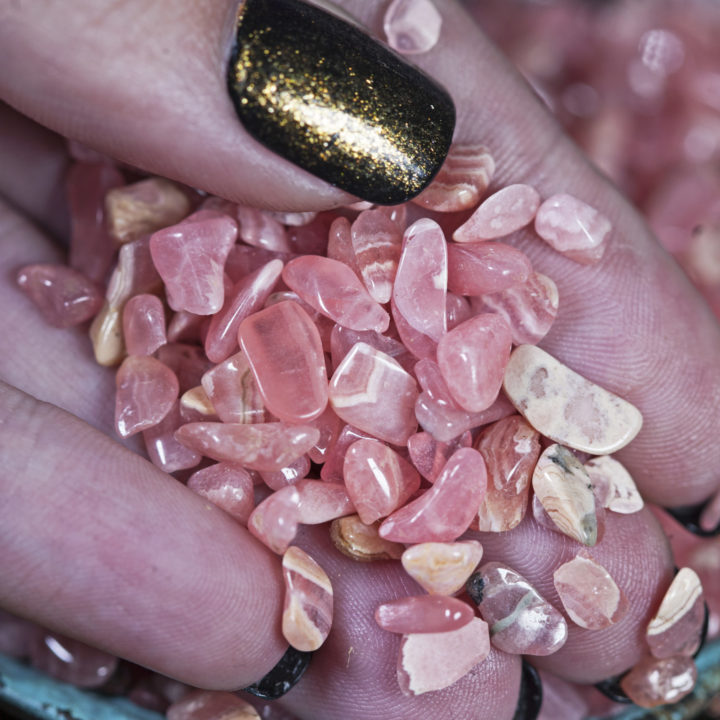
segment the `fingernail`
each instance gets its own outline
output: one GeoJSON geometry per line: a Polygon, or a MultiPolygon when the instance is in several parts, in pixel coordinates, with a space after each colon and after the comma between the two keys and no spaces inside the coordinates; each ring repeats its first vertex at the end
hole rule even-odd
{"type": "Polygon", "coordinates": [[[244,0],[239,9],[235,42],[228,70],[228,89],[239,118],[246,130],[263,145],[323,180],[365,200],[380,204],[401,204],[423,190],[441,166],[449,148],[455,124],[455,108],[449,94],[435,82],[351,24],[323,10],[296,0],[244,0]]]}
{"type": "Polygon", "coordinates": [[[300,679],[308,667],[313,653],[296,650],[290,646],[277,665],[272,669],[259,681],[243,689],[244,691],[261,698],[269,700],[277,699],[289,691],[300,679]]]}
{"type": "Polygon", "coordinates": [[[620,682],[627,673],[621,673],[621,674],[611,677],[594,685],[597,690],[614,702],[624,704],[633,704],[632,700],[627,696],[621,687],[620,682]]]}
{"type": "Polygon", "coordinates": [[[701,517],[706,506],[712,499],[698,505],[675,508],[666,508],[667,512],[689,531],[694,534],[701,537],[712,537],[720,535],[720,521],[713,529],[703,529],[701,522],[701,517]]]}
{"type": "Polygon", "coordinates": [[[516,710],[512,720],[536,720],[540,712],[543,694],[542,689],[542,682],[538,672],[533,666],[523,660],[520,693],[516,710]]]}

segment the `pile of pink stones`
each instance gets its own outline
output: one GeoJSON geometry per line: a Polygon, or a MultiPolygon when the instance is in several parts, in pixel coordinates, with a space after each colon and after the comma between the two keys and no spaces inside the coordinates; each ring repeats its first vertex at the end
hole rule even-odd
{"type": "MultiPolygon", "coordinates": [[[[566,193],[542,199],[534,188],[520,183],[504,187],[482,201],[495,168],[491,153],[483,146],[454,146],[434,182],[412,204],[372,208],[366,202],[324,213],[274,213],[238,206],[155,177],[128,184],[113,163],[76,162],[68,179],[73,228],[68,267],[37,265],[20,269],[17,282],[54,326],[88,322],[95,356],[100,365],[117,366],[116,427],[121,438],[142,434],[150,461],[226,511],[282,559],[286,592],[281,631],[291,646],[308,652],[320,648],[330,632],[333,614],[332,582],[311,555],[293,544],[299,526],[327,523],[335,547],[357,561],[397,560],[427,593],[393,600],[378,607],[375,618],[382,629],[401,635],[397,679],[404,692],[419,694],[448,687],[485,659],[492,645],[508,653],[545,656],[563,647],[569,622],[597,631],[619,621],[628,607],[623,591],[589,550],[602,538],[604,512],[633,513],[644,504],[629,474],[610,454],[631,442],[643,423],[637,408],[582,377],[536,346],[557,316],[558,294],[553,280],[533,270],[527,255],[499,239],[532,225],[537,237],[576,262],[590,264],[602,258],[611,232],[610,222],[591,206],[566,193]],[[465,531],[504,532],[520,524],[528,508],[537,522],[578,542],[578,556],[554,570],[554,580],[563,608],[554,608],[514,569],[482,559],[481,543],[463,538],[465,531]]],[[[642,705],[678,700],[692,688],[703,615],[702,589],[693,572],[684,568],[676,578],[648,628],[648,657],[623,681],[627,695],[642,705]]]]}

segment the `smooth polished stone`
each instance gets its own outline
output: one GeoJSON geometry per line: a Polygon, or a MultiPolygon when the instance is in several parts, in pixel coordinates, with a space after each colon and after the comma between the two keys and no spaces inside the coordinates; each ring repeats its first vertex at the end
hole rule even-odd
{"type": "Polygon", "coordinates": [[[238,333],[240,344],[253,372],[258,388],[268,410],[282,420],[295,423],[312,421],[322,414],[328,402],[328,384],[322,344],[316,327],[306,313],[297,303],[286,301],[271,306],[248,317],[241,324],[238,333]]]}
{"type": "Polygon", "coordinates": [[[106,293],[106,300],[112,308],[122,308],[125,302],[135,295],[143,293],[154,293],[162,288],[162,280],[153,263],[150,248],[150,237],[143,237],[123,245],[118,252],[118,261],[109,278],[106,293]]]}
{"type": "Polygon", "coordinates": [[[598,539],[598,526],[595,502],[590,479],[583,466],[572,453],[561,445],[554,444],[546,448],[541,455],[533,472],[532,484],[535,495],[556,526],[566,535],[587,546],[594,546],[598,539]]]}
{"type": "Polygon", "coordinates": [[[692,568],[684,567],[677,574],[663,597],[660,607],[649,623],[646,634],[646,640],[653,656],[663,659],[679,655],[692,657],[700,647],[705,616],[705,602],[702,584],[697,574],[692,568]]]}
{"type": "Polygon", "coordinates": [[[415,329],[437,342],[443,337],[447,330],[446,308],[447,282],[447,246],[442,229],[434,220],[424,218],[415,222],[405,231],[402,251],[393,288],[393,299],[396,306],[406,321],[415,329]]]}
{"type": "Polygon", "coordinates": [[[239,235],[241,240],[249,245],[275,252],[292,252],[292,248],[288,240],[286,231],[282,224],[269,213],[258,209],[238,205],[236,215],[239,226],[239,235]]]}
{"type": "Polygon", "coordinates": [[[525,515],[527,508],[531,477],[540,454],[540,434],[518,415],[513,415],[500,420],[486,428],[478,437],[475,446],[484,458],[488,474],[487,492],[478,514],[477,529],[482,532],[504,532],[517,526],[525,515]]]}
{"type": "Polygon", "coordinates": [[[637,512],[643,508],[644,502],[630,474],[620,462],[609,456],[601,456],[589,460],[584,466],[592,482],[596,497],[601,496],[603,506],[611,511],[622,514],[631,514],[637,512]]]}
{"type": "Polygon", "coordinates": [[[330,537],[335,547],[343,554],[359,562],[370,562],[382,560],[397,560],[403,555],[404,545],[386,540],[380,537],[378,532],[379,522],[369,525],[363,524],[358,515],[354,514],[333,520],[330,526],[330,537]]]}
{"type": "Polygon", "coordinates": [[[466,603],[454,598],[437,595],[426,595],[400,598],[380,605],[376,608],[374,617],[377,623],[383,630],[399,634],[426,633],[436,633],[456,630],[468,624],[475,615],[474,610],[466,603]]]}
{"type": "Polygon", "coordinates": [[[292,254],[271,251],[241,243],[237,243],[231,250],[226,261],[225,268],[225,272],[230,278],[233,283],[237,283],[243,278],[259,269],[273,260],[279,260],[283,263],[292,257],[292,254]]]}
{"type": "Polygon", "coordinates": [[[260,720],[261,717],[251,704],[231,693],[216,691],[200,691],[192,691],[170,705],[165,714],[167,720],[260,720]]]}
{"type": "Polygon", "coordinates": [[[255,507],[254,498],[254,485],[251,475],[241,466],[228,463],[218,463],[202,469],[192,474],[187,483],[187,487],[206,499],[226,512],[243,525],[247,525],[250,515],[255,507]]]}
{"type": "Polygon", "coordinates": [[[311,468],[311,461],[307,454],[305,454],[287,466],[277,471],[264,471],[259,474],[266,485],[273,490],[279,490],[289,485],[293,485],[307,476],[311,468]]]}
{"type": "Polygon", "coordinates": [[[628,402],[584,378],[536,346],[522,344],[513,351],[505,371],[504,388],[510,400],[531,425],[548,438],[577,450],[600,455],[613,453],[628,444],[638,433],[642,425],[642,416],[637,408],[628,402]]]}
{"type": "Polygon", "coordinates": [[[447,329],[451,330],[477,313],[473,312],[470,302],[466,297],[452,293],[447,293],[446,300],[446,321],[447,329]]]}
{"type": "Polygon", "coordinates": [[[300,256],[288,262],[283,270],[282,276],[285,283],[304,301],[316,310],[339,324],[355,330],[374,330],[382,333],[389,328],[389,314],[369,294],[352,271],[341,262],[318,256],[300,256]]]}
{"type": "Polygon", "coordinates": [[[483,548],[479,542],[470,540],[455,542],[427,542],[414,545],[408,548],[403,552],[401,560],[403,567],[408,574],[431,595],[451,595],[462,589],[482,558],[483,548]]]}
{"type": "Polygon", "coordinates": [[[329,258],[341,262],[351,269],[356,276],[362,280],[362,277],[353,246],[351,234],[351,226],[350,221],[346,218],[341,216],[334,219],[329,229],[328,241],[326,255],[329,258]]]}
{"type": "Polygon", "coordinates": [[[337,368],[347,354],[357,342],[362,342],[383,352],[397,361],[407,372],[411,373],[417,360],[400,341],[374,331],[357,331],[335,324],[331,332],[330,341],[333,368],[337,368]]]}
{"type": "Polygon", "coordinates": [[[282,617],[282,633],[290,645],[299,650],[307,652],[317,650],[325,641],[330,631],[333,615],[333,589],[327,574],[314,559],[298,547],[291,546],[284,553],[282,562],[285,591],[284,607],[282,617]]]}
{"type": "Polygon", "coordinates": [[[345,486],[359,516],[364,523],[369,524],[388,515],[403,504],[420,488],[420,474],[393,450],[383,443],[376,440],[361,439],[355,442],[347,449],[344,460],[343,474],[345,486]]]}
{"type": "Polygon", "coordinates": [[[540,197],[537,191],[531,186],[522,184],[513,184],[504,187],[482,202],[469,219],[454,232],[453,240],[463,243],[484,240],[490,240],[505,236],[526,226],[532,221],[540,204],[540,197]]]}
{"type": "Polygon", "coordinates": [[[407,446],[410,459],[420,475],[432,483],[437,477],[450,456],[461,447],[470,447],[472,443],[472,437],[469,431],[466,431],[452,440],[447,442],[438,441],[429,433],[424,431],[412,435],[408,440],[407,446]]]}
{"type": "Polygon", "coordinates": [[[538,235],[556,250],[571,259],[584,264],[592,264],[601,260],[607,245],[606,240],[612,228],[610,221],[596,209],[572,195],[561,193],[546,199],[538,209],[535,219],[535,229],[538,235]]]}
{"type": "Polygon", "coordinates": [[[302,479],[295,484],[278,492],[289,493],[290,487],[299,493],[298,515],[299,523],[312,525],[331,521],[337,518],[355,513],[355,509],[345,487],[339,484],[309,479],[302,479]]]}
{"type": "Polygon", "coordinates": [[[123,336],[122,323],[122,313],[120,308],[110,306],[107,300],[103,305],[91,324],[89,334],[93,349],[94,358],[99,365],[109,367],[119,364],[126,354],[123,336]]]}
{"type": "Polygon", "coordinates": [[[186,424],[178,429],[175,436],[182,444],[212,459],[243,465],[246,469],[261,470],[279,470],[294,461],[309,450],[317,441],[319,433],[316,429],[306,425],[289,425],[278,422],[248,425],[233,423],[198,422],[186,424]]]}
{"type": "Polygon", "coordinates": [[[427,52],[437,44],[442,26],[442,17],[431,0],[393,0],[386,10],[383,20],[383,27],[389,46],[398,53],[405,55],[417,54],[427,52]]]}
{"type": "Polygon", "coordinates": [[[125,438],[158,424],[170,411],[178,397],[178,379],[171,369],[155,358],[147,356],[128,356],[117,371],[116,380],[115,426],[119,435],[125,438]]]}
{"type": "Polygon", "coordinates": [[[282,490],[271,494],[257,505],[250,515],[247,525],[249,532],[275,553],[282,554],[286,551],[296,536],[299,522],[299,514],[300,495],[295,486],[289,486],[282,490]]]}
{"type": "Polygon", "coordinates": [[[453,631],[437,633],[418,633],[404,636],[401,643],[398,664],[398,683],[404,693],[410,695],[419,695],[448,687],[458,681],[486,658],[490,651],[487,623],[475,617],[471,622],[459,629],[453,631]]]}
{"type": "Polygon", "coordinates": [[[330,338],[336,323],[325,315],[319,312],[300,298],[295,292],[289,290],[273,292],[268,298],[265,304],[266,309],[278,303],[289,301],[293,302],[303,309],[316,327],[321,341],[322,348],[325,353],[331,353],[330,338]]]}
{"type": "Polygon", "coordinates": [[[320,476],[323,481],[341,484],[344,482],[343,474],[344,462],[344,458],[348,448],[356,441],[360,439],[375,439],[373,436],[357,428],[350,425],[341,424],[341,427],[336,437],[332,443],[328,448],[325,461],[321,470],[320,476]]]}
{"type": "Polygon", "coordinates": [[[266,416],[264,404],[249,363],[243,352],[238,352],[202,375],[201,384],[214,411],[222,422],[248,424],[265,422],[266,416]]]}
{"type": "Polygon", "coordinates": [[[444,335],[438,343],[437,354],[438,365],[452,397],[459,406],[470,413],[479,413],[491,406],[498,396],[503,380],[505,370],[510,354],[512,340],[510,330],[504,319],[497,315],[488,313],[475,316],[444,335]]]}
{"type": "Polygon", "coordinates": [[[375,208],[388,217],[396,226],[401,234],[404,233],[407,226],[408,208],[408,204],[399,204],[401,205],[385,206],[378,206],[375,208]]]}
{"type": "MultiPolygon", "coordinates": [[[[319,430],[320,435],[316,444],[308,451],[308,455],[311,461],[325,466],[337,439],[344,426],[343,422],[335,413],[329,403],[324,412],[318,418],[308,423],[319,430]]],[[[341,477],[342,457],[336,480],[341,477]]]]}
{"type": "Polygon", "coordinates": [[[418,392],[415,380],[391,357],[359,341],[346,356],[336,370],[330,382],[329,391],[330,402],[336,414],[347,423],[351,424],[381,440],[400,446],[406,445],[408,439],[417,429],[414,408],[418,392]]]}
{"type": "Polygon", "coordinates": [[[652,708],[662,705],[676,703],[691,692],[694,688],[697,678],[697,669],[692,659],[684,656],[677,656],[664,659],[658,659],[648,656],[635,666],[631,670],[621,681],[621,687],[630,699],[637,705],[647,708],[652,708]]]}
{"type": "Polygon", "coordinates": [[[431,338],[413,327],[402,314],[393,299],[391,301],[391,309],[393,321],[399,338],[409,352],[418,359],[435,358],[437,343],[431,338]]]}
{"type": "Polygon", "coordinates": [[[484,193],[494,173],[495,163],[490,151],[484,145],[469,145],[453,144],[440,170],[428,187],[411,201],[427,209],[442,212],[457,212],[475,207],[484,193]]]}
{"type": "Polygon", "coordinates": [[[161,346],[167,342],[164,310],[162,302],[157,296],[149,294],[141,294],[133,297],[125,304],[123,311],[123,332],[126,348],[129,355],[151,355],[161,346]]]}
{"type": "Polygon", "coordinates": [[[558,611],[540,595],[537,591],[522,575],[499,563],[491,562],[484,565],[469,578],[467,585],[468,594],[478,606],[480,614],[489,625],[491,641],[495,647],[511,654],[524,654],[542,656],[553,654],[566,643],[568,631],[566,622],[558,611]]]}
{"type": "Polygon", "coordinates": [[[486,490],[486,473],[485,464],[480,453],[471,448],[461,448],[452,455],[431,488],[416,499],[396,511],[383,522],[380,528],[380,536],[395,542],[411,543],[434,542],[451,542],[458,538],[470,525],[477,512],[486,490]]]}
{"type": "Polygon", "coordinates": [[[172,473],[197,466],[203,460],[201,455],[178,442],[174,435],[175,431],[186,421],[181,412],[179,403],[176,402],[164,418],[157,424],[143,431],[143,439],[148,456],[152,463],[167,473],[172,473]]]}
{"type": "Polygon", "coordinates": [[[571,620],[581,627],[592,630],[604,629],[614,624],[624,617],[628,608],[627,599],[606,568],[595,561],[588,555],[581,552],[572,560],[561,565],[553,572],[553,582],[564,608],[571,620]]]}
{"type": "Polygon", "coordinates": [[[448,243],[448,290],[463,295],[484,295],[503,291],[510,287],[526,282],[532,271],[532,267],[529,258],[519,250],[503,243],[491,241],[460,244],[448,243]]]}

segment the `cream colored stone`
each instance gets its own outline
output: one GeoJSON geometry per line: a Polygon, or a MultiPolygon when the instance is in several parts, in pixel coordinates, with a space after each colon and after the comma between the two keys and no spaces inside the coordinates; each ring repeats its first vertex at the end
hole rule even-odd
{"type": "Polygon", "coordinates": [[[449,543],[433,542],[422,543],[409,547],[403,554],[401,560],[405,571],[430,594],[451,595],[461,589],[482,558],[483,552],[482,545],[476,541],[462,541],[449,543]]]}
{"type": "Polygon", "coordinates": [[[678,572],[664,596],[659,609],[648,625],[647,632],[649,636],[661,634],[665,632],[682,619],[691,610],[703,591],[700,579],[693,569],[686,567],[678,572]]]}
{"type": "Polygon", "coordinates": [[[180,405],[189,410],[193,410],[205,416],[214,416],[216,413],[215,409],[207,394],[202,386],[196,386],[186,391],[180,398],[180,405]]]}
{"type": "Polygon", "coordinates": [[[640,511],[644,506],[644,502],[630,474],[622,464],[610,456],[601,456],[592,459],[585,464],[585,468],[589,475],[593,485],[602,484],[605,489],[603,507],[620,514],[630,514],[640,511]]]}
{"type": "Polygon", "coordinates": [[[370,562],[380,560],[399,560],[405,548],[402,544],[386,540],[378,535],[379,521],[370,525],[363,524],[358,515],[355,514],[333,520],[330,527],[330,534],[332,542],[338,550],[347,556],[359,562],[370,562]]]}
{"type": "Polygon", "coordinates": [[[90,327],[89,333],[92,344],[96,362],[103,366],[113,366],[119,364],[125,356],[125,347],[122,326],[122,314],[120,309],[112,307],[106,302],[100,311],[95,317],[90,327]]]}

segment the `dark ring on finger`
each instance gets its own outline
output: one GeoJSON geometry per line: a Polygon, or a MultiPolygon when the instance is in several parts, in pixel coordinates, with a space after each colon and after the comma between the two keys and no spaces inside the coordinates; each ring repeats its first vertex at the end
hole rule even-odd
{"type": "Polygon", "coordinates": [[[243,689],[246,692],[266,700],[273,700],[282,696],[295,686],[307,669],[312,657],[312,652],[299,651],[290,646],[279,662],[259,681],[243,689]]]}

